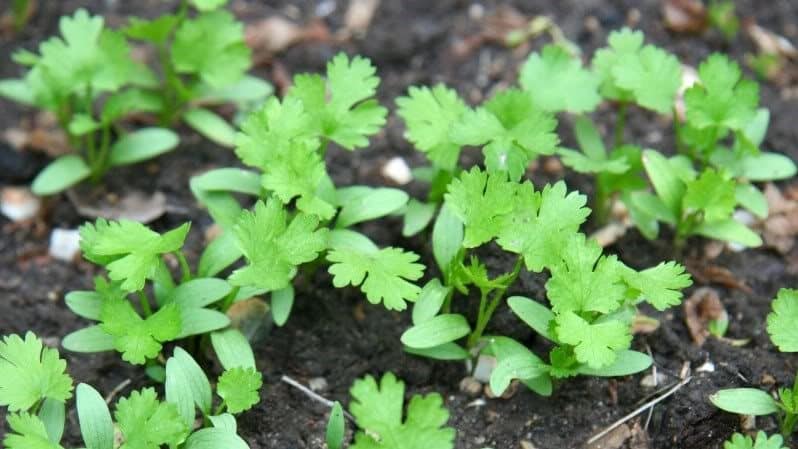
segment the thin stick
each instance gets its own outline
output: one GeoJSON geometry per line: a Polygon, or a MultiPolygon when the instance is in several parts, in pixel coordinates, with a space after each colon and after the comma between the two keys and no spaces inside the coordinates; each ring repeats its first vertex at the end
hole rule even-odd
{"type": "Polygon", "coordinates": [[[106,404],[110,404],[113,400],[117,394],[118,394],[129,385],[131,384],[131,379],[128,378],[123,381],[114,388],[105,398],[106,404]]]}
{"type": "Polygon", "coordinates": [[[691,377],[687,377],[665,393],[659,397],[645,404],[617,421],[599,433],[588,440],[586,444],[591,444],[603,437],[622,424],[667,398],[673,394],[685,385],[691,380],[691,377]]]}
{"type": "MultiPolygon", "coordinates": [[[[334,406],[335,402],[327,399],[319,395],[303,385],[297,381],[288,376],[284,375],[281,377],[281,381],[299,390],[312,399],[325,405],[331,408],[334,406]]],[[[354,423],[356,422],[354,417],[349,413],[347,411],[343,410],[344,415],[351,421],[354,423]]]]}

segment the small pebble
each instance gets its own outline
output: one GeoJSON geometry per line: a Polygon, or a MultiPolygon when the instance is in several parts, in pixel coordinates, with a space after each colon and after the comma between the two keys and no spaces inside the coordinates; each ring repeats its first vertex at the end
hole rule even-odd
{"type": "Polygon", "coordinates": [[[384,177],[399,185],[405,185],[409,183],[413,180],[412,172],[404,159],[400,157],[394,157],[387,162],[382,168],[381,173],[384,177]]]}
{"type": "Polygon", "coordinates": [[[471,397],[476,397],[480,395],[482,391],[482,384],[473,377],[469,376],[462,379],[459,386],[461,391],[471,397]]]}
{"type": "Polygon", "coordinates": [[[0,212],[14,222],[24,221],[35,217],[39,211],[41,206],[41,200],[32,193],[29,189],[22,187],[4,187],[0,193],[0,212]]]}
{"type": "Polygon", "coordinates": [[[655,380],[654,374],[649,374],[643,377],[640,382],[640,385],[645,388],[654,388],[658,386],[663,384],[667,380],[667,376],[663,374],[658,372],[655,380]]]}
{"type": "Polygon", "coordinates": [[[325,378],[321,377],[316,377],[308,380],[308,385],[311,390],[315,392],[319,392],[327,390],[328,384],[325,378]]]}
{"type": "Polygon", "coordinates": [[[484,16],[485,10],[484,6],[478,3],[472,3],[469,7],[468,12],[469,18],[472,20],[477,21],[481,20],[484,16]]]}
{"type": "Polygon", "coordinates": [[[74,260],[80,251],[80,238],[79,231],[75,229],[70,229],[54,228],[50,236],[49,251],[50,256],[55,259],[69,262],[74,260]]]}
{"type": "Polygon", "coordinates": [[[711,373],[715,371],[715,367],[714,363],[708,360],[705,362],[700,366],[696,369],[696,372],[706,372],[711,373]]]}
{"type": "Polygon", "coordinates": [[[530,441],[526,440],[522,440],[520,444],[521,449],[537,449],[535,445],[530,441]]]}

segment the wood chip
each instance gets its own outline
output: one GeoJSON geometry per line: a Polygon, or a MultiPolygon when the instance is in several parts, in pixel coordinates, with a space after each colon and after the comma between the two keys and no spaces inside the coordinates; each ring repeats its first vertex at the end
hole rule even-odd
{"type": "Polygon", "coordinates": [[[703,287],[698,289],[685,301],[683,305],[685,316],[685,321],[689,332],[694,342],[698,346],[702,346],[710,334],[707,328],[709,322],[715,320],[728,320],[728,315],[724,307],[716,290],[708,287],[703,287]]]}
{"type": "Polygon", "coordinates": [[[708,22],[706,9],[701,1],[695,0],[666,0],[662,2],[662,13],[666,27],[673,31],[680,33],[701,33],[707,28],[708,22]]]}
{"type": "Polygon", "coordinates": [[[162,216],[166,211],[166,196],[161,192],[157,191],[151,194],[138,191],[131,191],[120,197],[115,194],[104,192],[100,190],[78,187],[67,191],[67,197],[81,216],[92,218],[103,218],[111,220],[117,220],[124,219],[147,223],[151,222],[162,216]]]}

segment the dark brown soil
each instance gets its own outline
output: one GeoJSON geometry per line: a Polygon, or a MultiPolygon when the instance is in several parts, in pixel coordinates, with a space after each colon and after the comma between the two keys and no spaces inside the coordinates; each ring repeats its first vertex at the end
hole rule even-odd
{"type": "MultiPolygon", "coordinates": [[[[297,306],[287,326],[276,329],[256,347],[258,363],[266,378],[262,404],[240,418],[240,431],[253,449],[322,448],[327,409],[278,381],[285,374],[304,382],[322,376],[329,385],[322,395],[348,403],[348,388],[357,377],[391,371],[406,381],[409,393],[440,391],[451,413],[450,424],[457,429],[457,449],[516,449],[524,440],[541,449],[581,448],[589,437],[650,398],[655,389],[641,386],[642,375],[612,380],[579,378],[558,384],[553,397],[543,398],[522,390],[509,399],[485,399],[481,403],[459,391],[458,384],[467,373],[461,365],[437,363],[403,354],[399,338],[410,317],[367,304],[356,290],[332,288],[328,275],[322,271],[316,277],[299,281],[297,306]]],[[[667,375],[666,385],[675,381],[686,363],[693,369],[693,381],[655,408],[651,417],[634,420],[645,427],[649,442],[635,448],[717,448],[740,425],[737,417],[716,411],[706,397],[719,388],[747,385],[759,386],[771,376],[779,386],[793,381],[798,359],[776,352],[763,329],[771,298],[780,287],[794,287],[798,281],[797,250],[785,257],[765,249],[723,254],[714,263],[726,268],[751,288],[751,293],[716,286],[731,318],[728,337],[751,339],[747,345],[737,348],[711,338],[701,349],[691,344],[681,307],[657,316],[662,324],[655,333],[635,338],[634,348],[652,353],[659,372],[667,375]],[[696,368],[711,364],[715,370],[696,372],[696,368]]],[[[291,73],[322,70],[327,59],[341,49],[371,57],[384,80],[379,95],[387,106],[411,84],[448,83],[473,103],[513,79],[525,54],[487,44],[466,55],[455,55],[454,46],[478,32],[481,23],[468,15],[481,7],[487,15],[506,5],[496,1],[472,2],[454,0],[394,2],[383,0],[366,36],[341,46],[317,42],[292,48],[275,59],[291,73]]],[[[89,288],[97,269],[85,263],[64,263],[47,258],[47,233],[15,227],[2,217],[0,245],[0,335],[32,330],[54,344],[65,334],[85,324],[64,306],[63,296],[68,290],[89,288]]],[[[726,51],[740,62],[753,45],[742,36],[729,46],[715,35],[689,36],[671,34],[663,27],[658,1],[571,0],[567,1],[515,0],[513,6],[526,15],[548,14],[589,55],[606,41],[607,32],[623,25],[637,13],[648,40],[677,54],[687,64],[696,65],[712,51],[726,51]],[[601,26],[591,32],[585,24],[589,16],[601,26]]],[[[196,261],[209,220],[188,192],[188,178],[204,169],[234,164],[232,153],[186,133],[179,150],[149,165],[117,171],[107,179],[107,189],[119,192],[132,188],[166,193],[170,211],[153,225],[165,230],[187,220],[193,221],[188,256],[196,261]]],[[[8,59],[14,48],[31,48],[56,29],[58,16],[82,5],[106,16],[109,23],[120,24],[127,15],[151,16],[169,6],[153,0],[137,2],[40,0],[40,10],[26,29],[13,39],[0,40],[0,77],[19,76],[20,70],[8,59]]],[[[393,116],[386,130],[374,138],[369,149],[353,153],[333,150],[328,158],[337,184],[385,184],[378,174],[382,161],[399,154],[416,167],[425,161],[403,140],[401,123],[393,116]]],[[[91,383],[106,394],[127,378],[133,381],[121,394],[147,383],[141,370],[123,364],[115,354],[88,356],[65,353],[75,380],[91,383]]],[[[771,109],[772,122],[765,145],[798,159],[797,103],[776,86],[762,85],[762,103],[771,109]]],[[[755,18],[763,26],[795,41],[798,37],[798,3],[787,0],[762,2],[737,1],[742,16],[755,18]]],[[[247,22],[276,13],[298,17],[300,22],[311,20],[319,2],[310,0],[261,2],[234,0],[234,7],[247,22]]],[[[650,242],[631,232],[611,249],[634,267],[650,266],[671,257],[666,240],[650,242]]],[[[26,183],[46,161],[42,155],[19,153],[0,146],[0,184],[26,183]]],[[[668,152],[672,146],[669,127],[645,113],[635,113],[628,126],[627,139],[668,152]]],[[[382,244],[397,244],[420,252],[427,262],[433,259],[424,238],[400,239],[400,222],[388,220],[364,230],[382,244]]],[[[533,347],[540,342],[505,309],[498,313],[489,330],[517,338],[533,347]]],[[[48,203],[48,226],[74,228],[83,222],[63,195],[48,203]]],[[[510,293],[542,298],[544,279],[525,273],[510,293]]],[[[32,112],[2,101],[0,130],[15,126],[32,112]]],[[[337,8],[325,19],[333,30],[340,26],[348,2],[331,0],[337,8]]],[[[613,112],[609,107],[595,115],[604,126],[612,124],[613,112]]],[[[590,187],[583,178],[567,174],[570,185],[589,191],[590,187]]],[[[489,251],[490,263],[503,270],[509,261],[489,251]]],[[[765,417],[756,424],[772,432],[775,422],[765,417]]],[[[563,137],[570,139],[569,118],[563,117],[563,137]]],[[[551,177],[536,171],[532,177],[538,184],[551,177]]],[[[73,415],[68,438],[77,443],[73,415]]],[[[423,194],[423,186],[413,185],[410,192],[423,194]]],[[[698,254],[702,242],[695,242],[693,252],[698,254]]],[[[268,77],[269,66],[258,72],[268,77]]]]}

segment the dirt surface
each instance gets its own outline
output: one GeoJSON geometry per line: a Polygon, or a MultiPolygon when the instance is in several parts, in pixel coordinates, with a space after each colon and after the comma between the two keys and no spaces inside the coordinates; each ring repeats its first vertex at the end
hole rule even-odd
{"type": "MultiPolygon", "coordinates": [[[[635,337],[634,349],[651,352],[663,381],[658,388],[641,386],[644,374],[616,379],[575,378],[558,384],[552,397],[543,398],[521,389],[509,399],[473,398],[461,392],[458,385],[467,373],[462,365],[433,362],[404,354],[398,337],[409,324],[409,315],[393,313],[367,303],[355,289],[332,289],[329,277],[322,269],[314,278],[297,281],[297,304],[289,322],[256,345],[258,365],[266,377],[262,404],[239,419],[240,432],[253,449],[322,448],[327,410],[278,380],[285,374],[303,382],[320,377],[327,381],[322,395],[348,403],[348,388],[357,377],[391,371],[406,381],[409,393],[441,392],[451,413],[450,424],[457,429],[457,449],[578,448],[592,435],[651,398],[658,389],[676,382],[685,366],[691,367],[693,380],[652,412],[629,422],[627,443],[602,447],[716,449],[740,425],[737,417],[713,409],[706,397],[719,388],[747,385],[769,387],[790,383],[798,366],[798,358],[776,352],[763,329],[770,300],[779,288],[798,285],[797,249],[785,256],[763,249],[724,253],[712,263],[730,270],[750,291],[715,285],[731,319],[728,337],[751,340],[741,348],[710,338],[702,348],[692,345],[680,307],[663,314],[648,311],[662,321],[658,331],[635,337]]],[[[344,43],[312,42],[288,49],[255,72],[269,78],[279,69],[291,73],[322,70],[326,61],[340,49],[372,58],[383,80],[378,95],[393,110],[392,100],[412,84],[448,83],[473,104],[513,80],[527,52],[486,44],[462,55],[455,50],[480,30],[486,17],[510,5],[523,15],[548,14],[588,56],[605,43],[607,32],[628,23],[645,31],[648,40],[673,52],[685,63],[695,66],[712,51],[725,51],[740,62],[753,45],[742,36],[729,46],[717,35],[691,36],[670,34],[663,26],[658,1],[614,1],[600,0],[485,2],[415,0],[400,2],[383,0],[366,34],[344,43]]],[[[86,324],[67,309],[62,296],[70,290],[90,288],[97,270],[89,264],[57,262],[47,256],[49,230],[15,226],[0,217],[0,335],[31,330],[57,345],[60,337],[86,324]]],[[[132,188],[165,193],[169,212],[152,225],[162,231],[190,219],[193,224],[188,246],[189,259],[196,261],[210,218],[195,204],[187,187],[189,177],[206,169],[236,163],[232,153],[186,132],[179,150],[146,165],[113,172],[105,188],[114,193],[132,188]]],[[[0,77],[18,76],[21,72],[8,58],[19,47],[31,48],[56,29],[58,16],[85,5],[117,25],[128,15],[151,16],[170,7],[162,1],[42,1],[30,25],[17,37],[0,39],[0,77]]],[[[398,154],[415,167],[425,162],[404,140],[400,121],[392,115],[386,130],[374,138],[369,149],[357,152],[331,151],[327,157],[337,184],[386,184],[379,174],[381,163],[398,154]]],[[[90,383],[106,394],[128,378],[132,381],[120,394],[148,384],[142,371],[123,364],[115,354],[79,355],[64,352],[75,380],[90,383]]],[[[341,27],[348,2],[342,0],[249,2],[233,0],[233,10],[248,23],[275,13],[306,24],[323,6],[332,13],[322,19],[333,31],[341,27]]],[[[795,95],[770,84],[762,84],[762,103],[771,110],[771,126],[764,145],[798,159],[795,95]]],[[[737,1],[742,17],[754,17],[760,25],[797,42],[798,1],[737,1]]],[[[650,266],[671,257],[666,239],[648,242],[633,231],[610,249],[632,267],[650,266]]],[[[32,152],[19,153],[0,143],[0,184],[25,184],[48,158],[32,152]]],[[[668,152],[673,150],[669,124],[640,111],[631,116],[626,139],[668,152]]],[[[431,251],[424,238],[400,239],[400,221],[389,219],[362,229],[381,244],[395,244],[417,251],[431,267],[431,251]]],[[[503,307],[488,330],[513,337],[541,351],[546,346],[503,307]]],[[[75,228],[83,222],[64,195],[47,202],[47,227],[75,228]]],[[[509,293],[543,299],[545,277],[524,273],[509,293]]],[[[33,112],[0,101],[0,131],[17,126],[33,112]]],[[[489,262],[497,270],[507,269],[511,261],[488,249],[489,262]]],[[[609,106],[595,113],[595,119],[609,130],[614,114],[609,106]]],[[[570,186],[591,191],[585,179],[566,172],[570,186]]],[[[73,412],[66,440],[79,444],[73,412]]],[[[561,117],[562,137],[570,143],[570,117],[561,117]]],[[[537,170],[531,174],[537,185],[554,178],[537,170]]],[[[701,255],[703,242],[695,241],[686,256],[701,255]]],[[[757,420],[759,426],[773,432],[775,421],[767,418],[757,420]]],[[[409,187],[413,194],[423,195],[423,185],[409,187]]],[[[546,41],[538,38],[529,48],[538,48],[546,41]]],[[[467,153],[465,162],[479,159],[467,153]]]]}

